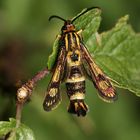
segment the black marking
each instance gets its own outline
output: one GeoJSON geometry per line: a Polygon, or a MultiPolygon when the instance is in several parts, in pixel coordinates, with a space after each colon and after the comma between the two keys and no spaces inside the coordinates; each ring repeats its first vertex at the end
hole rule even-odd
{"type": "Polygon", "coordinates": [[[60,46],[65,46],[65,37],[66,36],[62,35],[60,40],[59,41],[59,47],[60,45],[59,49],[62,47],[60,46]]]}
{"type": "Polygon", "coordinates": [[[57,82],[53,82],[50,84],[50,88],[58,88],[60,83],[59,81],[57,82]]]}
{"type": "Polygon", "coordinates": [[[76,81],[76,78],[79,78],[83,76],[83,74],[82,70],[80,66],[72,66],[71,68],[70,66],[69,73],[69,74],[67,78],[70,79],[75,78],[76,81]]]}
{"type": "Polygon", "coordinates": [[[71,50],[71,43],[72,45],[70,33],[69,32],[67,37],[68,43],[68,50],[71,50]]]}
{"type": "Polygon", "coordinates": [[[86,115],[88,110],[88,106],[85,104],[83,100],[74,100],[70,101],[70,104],[68,108],[68,112],[73,114],[77,114],[77,116],[85,116],[86,115]]]}
{"type": "Polygon", "coordinates": [[[78,61],[79,55],[75,53],[74,52],[71,56],[72,61],[78,61]]]}
{"type": "Polygon", "coordinates": [[[74,75],[78,73],[79,74],[82,76],[81,69],[80,71],[79,67],[75,66],[72,66],[71,69],[70,75],[74,75]]]}
{"type": "Polygon", "coordinates": [[[100,74],[98,74],[98,77],[99,81],[106,81],[106,80],[105,76],[104,76],[100,74]]]}
{"type": "Polygon", "coordinates": [[[67,93],[69,98],[73,95],[77,93],[77,92],[85,94],[85,81],[80,81],[82,82],[67,83],[66,82],[67,93]]]}
{"type": "MultiPolygon", "coordinates": [[[[55,92],[55,96],[52,96],[49,94],[46,95],[43,105],[44,110],[46,111],[50,111],[54,109],[56,106],[57,108],[57,106],[61,100],[61,97],[59,91],[56,93],[55,92]]],[[[58,90],[59,90],[59,89],[58,88],[58,90]]]]}

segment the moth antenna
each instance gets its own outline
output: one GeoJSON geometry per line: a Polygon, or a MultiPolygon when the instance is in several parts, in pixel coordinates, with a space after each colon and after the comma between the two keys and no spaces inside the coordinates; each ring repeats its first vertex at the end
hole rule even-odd
{"type": "Polygon", "coordinates": [[[61,17],[56,15],[53,15],[49,17],[49,21],[53,19],[54,18],[60,19],[61,20],[65,22],[67,21],[61,17]]]}
{"type": "Polygon", "coordinates": [[[78,18],[89,11],[93,9],[97,9],[95,8],[100,9],[99,7],[91,7],[89,8],[88,8],[80,14],[73,19],[72,22],[72,23],[78,18]]]}

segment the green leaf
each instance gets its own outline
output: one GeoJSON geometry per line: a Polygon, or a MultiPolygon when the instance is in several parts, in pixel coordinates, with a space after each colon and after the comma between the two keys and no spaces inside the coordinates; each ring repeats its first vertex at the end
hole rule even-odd
{"type": "MultiPolygon", "coordinates": [[[[88,38],[92,35],[94,39],[95,37],[95,35],[99,27],[101,19],[100,14],[101,14],[101,10],[96,8],[94,9],[93,9],[89,11],[80,17],[76,20],[74,22],[75,28],[76,26],[77,31],[80,31],[82,28],[82,35],[84,39],[85,42],[88,42],[88,38]],[[89,30],[89,28],[91,29],[93,30],[89,30]]],[[[56,60],[58,49],[58,43],[59,37],[57,37],[53,45],[53,51],[51,55],[49,57],[47,65],[49,70],[51,70],[53,67],[56,60]]],[[[85,8],[82,12],[85,10],[86,10],[85,8]]],[[[80,13],[77,15],[78,16],[80,13]]]]}
{"type": "MultiPolygon", "coordinates": [[[[133,30],[131,26],[127,23],[129,17],[127,15],[123,17],[122,17],[115,26],[114,28],[106,32],[100,34],[100,40],[101,45],[96,46],[96,49],[96,50],[91,52],[94,56],[94,58],[97,63],[102,69],[106,74],[108,76],[113,80],[115,85],[118,87],[122,88],[127,89],[134,93],[138,96],[140,96],[140,46],[140,34],[136,34],[133,30]]],[[[88,39],[94,44],[94,40],[91,38],[88,39]]],[[[91,44],[91,45],[87,46],[90,48],[95,46],[91,44]]]]}
{"type": "Polygon", "coordinates": [[[48,69],[51,70],[53,67],[55,63],[58,52],[58,45],[59,37],[58,35],[55,41],[54,41],[52,54],[49,56],[47,64],[48,69]]]}
{"type": "MultiPolygon", "coordinates": [[[[90,37],[94,35],[95,36],[98,29],[101,21],[101,16],[100,18],[101,12],[101,10],[97,8],[96,8],[94,9],[93,9],[84,14],[74,21],[74,25],[75,25],[77,31],[82,30],[82,35],[85,43],[87,43],[87,41],[88,41],[90,37]]],[[[86,10],[85,8],[81,13],[86,10]]],[[[78,16],[80,13],[77,15],[78,16]]]]}
{"type": "Polygon", "coordinates": [[[20,124],[20,125],[17,129],[16,126],[16,120],[12,118],[11,118],[9,122],[7,121],[1,121],[0,124],[0,137],[4,137],[6,134],[10,132],[10,136],[9,134],[8,140],[35,140],[34,135],[31,129],[24,125],[25,124],[20,124]]]}

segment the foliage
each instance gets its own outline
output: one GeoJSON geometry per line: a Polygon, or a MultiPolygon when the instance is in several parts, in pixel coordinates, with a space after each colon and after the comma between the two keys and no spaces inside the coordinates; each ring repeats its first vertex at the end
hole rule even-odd
{"type": "Polygon", "coordinates": [[[9,122],[5,121],[1,121],[0,124],[0,137],[4,136],[9,133],[10,133],[8,139],[9,140],[35,140],[34,135],[31,129],[24,125],[25,124],[20,124],[20,125],[17,129],[16,126],[16,120],[12,118],[11,117],[9,122]]]}

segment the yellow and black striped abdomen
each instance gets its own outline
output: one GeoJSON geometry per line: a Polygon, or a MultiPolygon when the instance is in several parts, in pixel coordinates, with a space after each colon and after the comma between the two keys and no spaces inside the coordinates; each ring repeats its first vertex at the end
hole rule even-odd
{"type": "Polygon", "coordinates": [[[84,74],[82,70],[81,55],[78,49],[77,50],[71,51],[68,52],[66,61],[67,65],[67,72],[66,83],[67,93],[70,100],[70,104],[68,110],[68,112],[75,114],[79,115],[77,116],[83,115],[81,116],[85,116],[87,111],[88,111],[88,107],[87,106],[84,102],[85,94],[85,78],[84,74]]]}
{"type": "Polygon", "coordinates": [[[71,66],[73,67],[69,67],[69,74],[66,80],[66,85],[68,97],[70,98],[70,100],[80,99],[84,99],[85,89],[85,78],[81,70],[81,67],[79,66],[71,66]]]}

